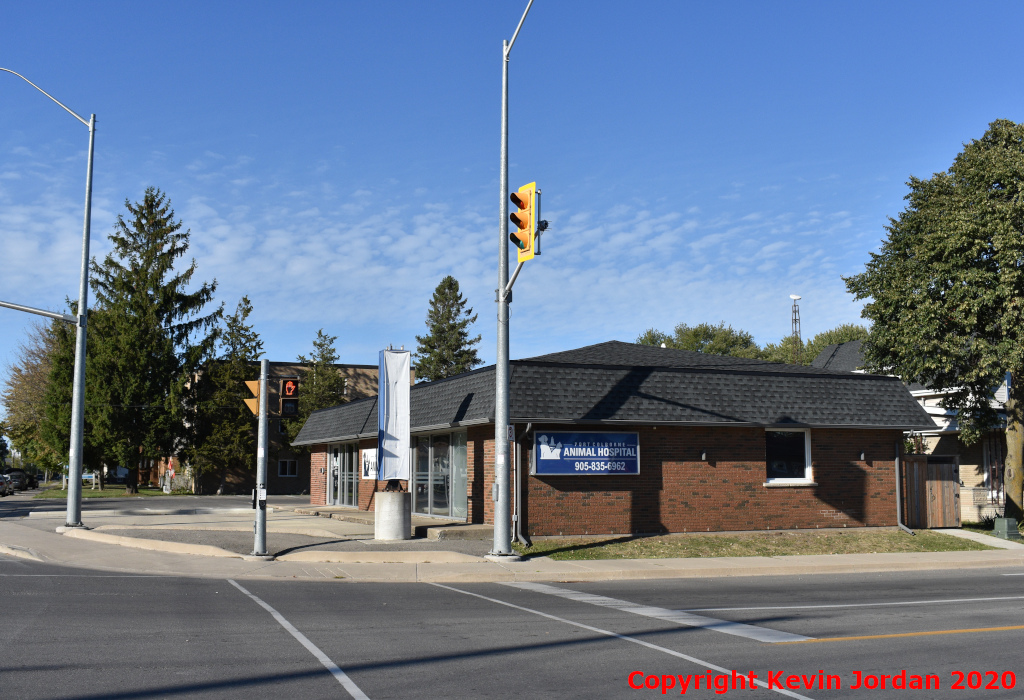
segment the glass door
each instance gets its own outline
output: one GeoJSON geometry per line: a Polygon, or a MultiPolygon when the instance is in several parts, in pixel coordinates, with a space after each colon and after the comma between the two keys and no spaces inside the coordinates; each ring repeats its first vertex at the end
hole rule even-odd
{"type": "Polygon", "coordinates": [[[448,434],[433,436],[431,441],[430,514],[446,516],[450,515],[451,485],[450,438],[448,434]]]}
{"type": "Polygon", "coordinates": [[[468,469],[467,456],[467,432],[456,432],[451,435],[451,517],[465,520],[468,516],[467,473],[468,469]]]}
{"type": "Polygon", "coordinates": [[[333,446],[330,452],[327,479],[327,494],[326,505],[338,505],[340,502],[341,492],[340,488],[341,464],[342,458],[340,446],[333,446]]]}
{"type": "Polygon", "coordinates": [[[416,439],[414,450],[414,461],[415,465],[414,478],[414,512],[429,514],[430,453],[430,437],[420,437],[416,439]]]}
{"type": "Polygon", "coordinates": [[[342,491],[341,505],[352,506],[358,506],[358,467],[356,463],[357,450],[355,445],[351,444],[345,446],[344,451],[344,458],[342,464],[342,482],[343,486],[342,491]]]}

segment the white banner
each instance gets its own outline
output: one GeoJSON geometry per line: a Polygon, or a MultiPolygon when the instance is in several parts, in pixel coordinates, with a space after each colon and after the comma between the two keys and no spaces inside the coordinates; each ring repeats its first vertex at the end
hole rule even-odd
{"type": "Polygon", "coordinates": [[[411,476],[410,441],[410,375],[411,353],[407,351],[382,350],[380,354],[379,364],[378,425],[378,451],[377,460],[379,481],[395,479],[409,480],[411,476]]]}

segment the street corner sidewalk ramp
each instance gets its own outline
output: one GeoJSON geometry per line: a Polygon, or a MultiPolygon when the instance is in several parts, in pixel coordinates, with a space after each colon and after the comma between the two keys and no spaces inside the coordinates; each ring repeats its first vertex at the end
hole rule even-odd
{"type": "Polygon", "coordinates": [[[367,551],[363,552],[349,551],[321,551],[315,550],[285,553],[276,557],[276,561],[318,563],[361,563],[384,564],[390,563],[417,564],[427,564],[476,563],[485,561],[481,557],[450,551],[367,551]]]}
{"type": "Polygon", "coordinates": [[[244,555],[214,546],[137,538],[115,535],[90,530],[75,528],[63,529],[61,534],[67,537],[146,550],[214,557],[244,558],[244,555]]]}
{"type": "Polygon", "coordinates": [[[37,555],[34,551],[28,548],[15,545],[9,545],[0,543],[0,554],[26,559],[38,562],[43,562],[42,558],[37,555]]]}

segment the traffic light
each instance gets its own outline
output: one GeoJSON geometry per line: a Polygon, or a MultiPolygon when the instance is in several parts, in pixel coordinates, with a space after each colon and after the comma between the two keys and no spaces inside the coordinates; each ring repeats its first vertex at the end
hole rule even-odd
{"type": "Polygon", "coordinates": [[[260,381],[245,381],[246,385],[253,394],[255,398],[248,398],[244,399],[246,405],[254,415],[259,415],[260,381]]]}
{"type": "Polygon", "coordinates": [[[510,214],[510,220],[518,229],[510,233],[509,238],[518,249],[517,258],[518,262],[522,262],[532,259],[538,252],[536,248],[538,210],[539,206],[539,193],[535,182],[523,186],[518,191],[510,195],[511,202],[519,209],[510,214]]]}

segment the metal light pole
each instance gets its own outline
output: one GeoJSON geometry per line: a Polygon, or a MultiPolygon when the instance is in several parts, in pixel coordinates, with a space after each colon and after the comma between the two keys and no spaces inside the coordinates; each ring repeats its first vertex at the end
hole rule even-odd
{"type": "Polygon", "coordinates": [[[500,170],[499,274],[497,295],[498,311],[496,372],[494,478],[492,497],[495,502],[494,514],[493,545],[489,556],[502,557],[513,556],[511,545],[511,512],[509,440],[508,435],[509,407],[509,330],[508,249],[508,204],[509,200],[508,183],[508,69],[510,50],[534,1],[530,0],[511,40],[503,42],[502,72],[502,100],[500,170]]]}
{"type": "Polygon", "coordinates": [[[253,556],[267,557],[266,540],[266,505],[268,422],[267,412],[268,406],[267,386],[270,362],[264,358],[261,362],[261,373],[259,382],[259,400],[257,459],[256,489],[254,495],[255,520],[254,527],[254,543],[253,556]]]}
{"type": "MultiPolygon", "coordinates": [[[[4,68],[0,70],[20,77],[89,128],[89,140],[82,253],[76,338],[72,412],[69,457],[69,473],[66,527],[81,527],[81,488],[84,417],[85,368],[87,336],[88,276],[94,144],[96,118],[95,114],[87,121],[48,93],[17,72],[4,68]]],[[[29,312],[36,313],[41,311],[26,308],[29,312]]],[[[52,315],[43,311],[42,315],[52,315]]]]}

